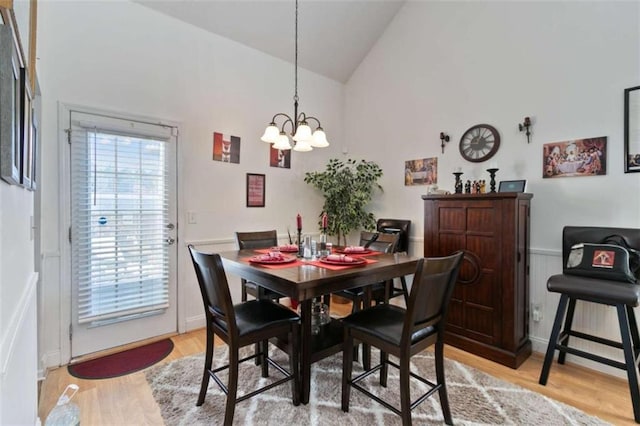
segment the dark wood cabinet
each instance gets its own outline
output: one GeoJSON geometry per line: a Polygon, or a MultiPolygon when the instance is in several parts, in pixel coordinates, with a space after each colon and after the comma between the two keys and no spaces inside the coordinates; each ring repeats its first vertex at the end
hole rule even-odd
{"type": "Polygon", "coordinates": [[[424,201],[424,253],[426,257],[447,255],[457,250],[464,250],[465,256],[450,306],[445,339],[446,343],[516,369],[531,353],[531,342],[528,335],[529,323],[529,222],[531,193],[492,193],[481,194],[426,195],[422,197],[424,201]]]}

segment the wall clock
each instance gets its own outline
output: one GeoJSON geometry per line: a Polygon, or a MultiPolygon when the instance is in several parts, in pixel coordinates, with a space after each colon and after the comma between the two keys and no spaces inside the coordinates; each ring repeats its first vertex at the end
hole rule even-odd
{"type": "Polygon", "coordinates": [[[460,152],[463,158],[471,162],[480,162],[485,161],[495,155],[500,145],[500,137],[497,130],[493,126],[486,124],[478,124],[468,129],[461,138],[459,145],[460,152]]]}

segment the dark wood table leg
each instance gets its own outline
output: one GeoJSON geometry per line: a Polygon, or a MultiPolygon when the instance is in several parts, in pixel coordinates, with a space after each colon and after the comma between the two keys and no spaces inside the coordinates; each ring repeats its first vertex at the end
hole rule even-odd
{"type": "Polygon", "coordinates": [[[310,392],[311,368],[311,349],[313,337],[311,333],[311,313],[312,299],[308,299],[300,302],[301,322],[301,355],[300,359],[301,389],[301,403],[305,404],[309,404],[310,392]]]}

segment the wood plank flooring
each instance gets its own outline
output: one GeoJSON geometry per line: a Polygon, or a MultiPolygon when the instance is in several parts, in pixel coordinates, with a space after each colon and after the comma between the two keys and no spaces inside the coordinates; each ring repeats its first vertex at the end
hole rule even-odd
{"type": "MultiPolygon", "coordinates": [[[[516,370],[503,366],[452,347],[446,347],[445,352],[446,357],[474,367],[493,376],[535,391],[584,411],[611,423],[621,425],[635,425],[627,381],[574,365],[553,365],[547,386],[538,385],[538,379],[542,364],[542,354],[534,354],[516,370]]],[[[66,366],[50,371],[42,384],[39,408],[40,419],[44,423],[46,416],[67,384],[76,383],[81,388],[73,400],[81,409],[81,425],[163,425],[159,409],[153,398],[142,371],[118,378],[98,380],[84,380],[69,376],[66,366]]],[[[197,330],[185,334],[173,336],[174,350],[163,362],[167,362],[204,351],[206,338],[204,330],[197,330]]],[[[332,303],[332,315],[345,315],[350,309],[350,305],[332,303]]]]}

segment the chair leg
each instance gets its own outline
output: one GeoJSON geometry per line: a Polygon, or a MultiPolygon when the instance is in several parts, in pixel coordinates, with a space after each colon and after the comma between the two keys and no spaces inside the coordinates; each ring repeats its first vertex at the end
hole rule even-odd
{"type": "Polygon", "coordinates": [[[569,298],[567,294],[562,294],[557,309],[555,318],[544,361],[543,366],[539,380],[539,384],[546,385],[551,365],[556,347],[567,305],[569,298]]]}
{"type": "Polygon", "coordinates": [[[380,384],[383,388],[387,386],[388,372],[388,353],[384,352],[385,351],[380,350],[380,362],[381,366],[380,373],[380,384]]]}
{"type": "Polygon", "coordinates": [[[228,389],[225,413],[224,424],[225,426],[229,426],[232,424],[235,410],[238,382],[238,373],[239,355],[237,347],[231,347],[235,345],[230,345],[229,349],[229,353],[228,386],[227,384],[228,389]]]}
{"type": "Polygon", "coordinates": [[[623,350],[625,359],[626,369],[629,384],[632,403],[634,414],[634,418],[637,423],[640,423],[640,396],[638,376],[638,370],[636,369],[635,358],[632,341],[630,324],[626,309],[624,305],[618,304],[616,306],[622,339],[623,350]]]}
{"type": "Polygon", "coordinates": [[[260,357],[259,355],[260,362],[262,366],[261,371],[262,369],[262,377],[265,378],[269,376],[268,370],[269,364],[267,360],[268,352],[268,340],[261,341],[258,345],[260,349],[260,357]]]}
{"type": "Polygon", "coordinates": [[[345,330],[345,336],[343,344],[343,364],[342,387],[342,412],[349,412],[349,404],[351,387],[350,380],[351,382],[353,359],[353,339],[348,330],[345,330]]]}
{"type": "Polygon", "coordinates": [[[410,386],[410,356],[405,356],[399,360],[400,371],[399,384],[400,389],[401,415],[403,426],[411,426],[412,422],[411,419],[411,409],[410,386]]]}
{"type": "Polygon", "coordinates": [[[447,425],[452,425],[453,423],[450,410],[448,396],[446,387],[444,365],[444,355],[443,351],[444,345],[443,341],[439,340],[435,346],[435,364],[437,383],[440,386],[439,391],[439,397],[444,419],[447,425]]]}
{"type": "MultiPolygon", "coordinates": [[[[572,324],[575,310],[576,302],[576,298],[569,298],[569,302],[567,312],[565,318],[563,331],[561,334],[562,336],[566,336],[564,340],[564,345],[568,346],[570,337],[569,333],[572,328],[572,324]]],[[[566,351],[561,351],[558,356],[558,364],[565,364],[566,355],[566,351]]]]}
{"type": "Polygon", "coordinates": [[[300,327],[298,323],[294,323],[290,332],[289,339],[290,344],[289,349],[290,366],[291,374],[293,375],[292,386],[292,397],[293,405],[296,406],[300,405],[300,384],[299,361],[298,355],[300,352],[299,343],[300,327]]]}
{"type": "Polygon", "coordinates": [[[198,399],[196,405],[201,406],[204,402],[206,394],[208,387],[210,376],[209,371],[211,370],[214,348],[214,338],[213,329],[212,331],[209,325],[207,328],[206,349],[204,368],[200,391],[198,399]]]}
{"type": "MultiPolygon", "coordinates": [[[[357,296],[356,295],[352,301],[352,311],[350,312],[354,313],[360,311],[360,305],[362,302],[361,298],[357,296]]],[[[356,362],[359,360],[359,356],[358,352],[360,345],[359,343],[358,345],[354,345],[352,351],[353,351],[353,355],[352,360],[356,362]]],[[[364,358],[364,353],[363,355],[363,360],[364,358]]]]}
{"type": "Polygon", "coordinates": [[[636,320],[634,308],[630,306],[626,306],[627,315],[629,319],[629,325],[631,334],[633,350],[635,355],[640,353],[640,337],[636,320]]]}

